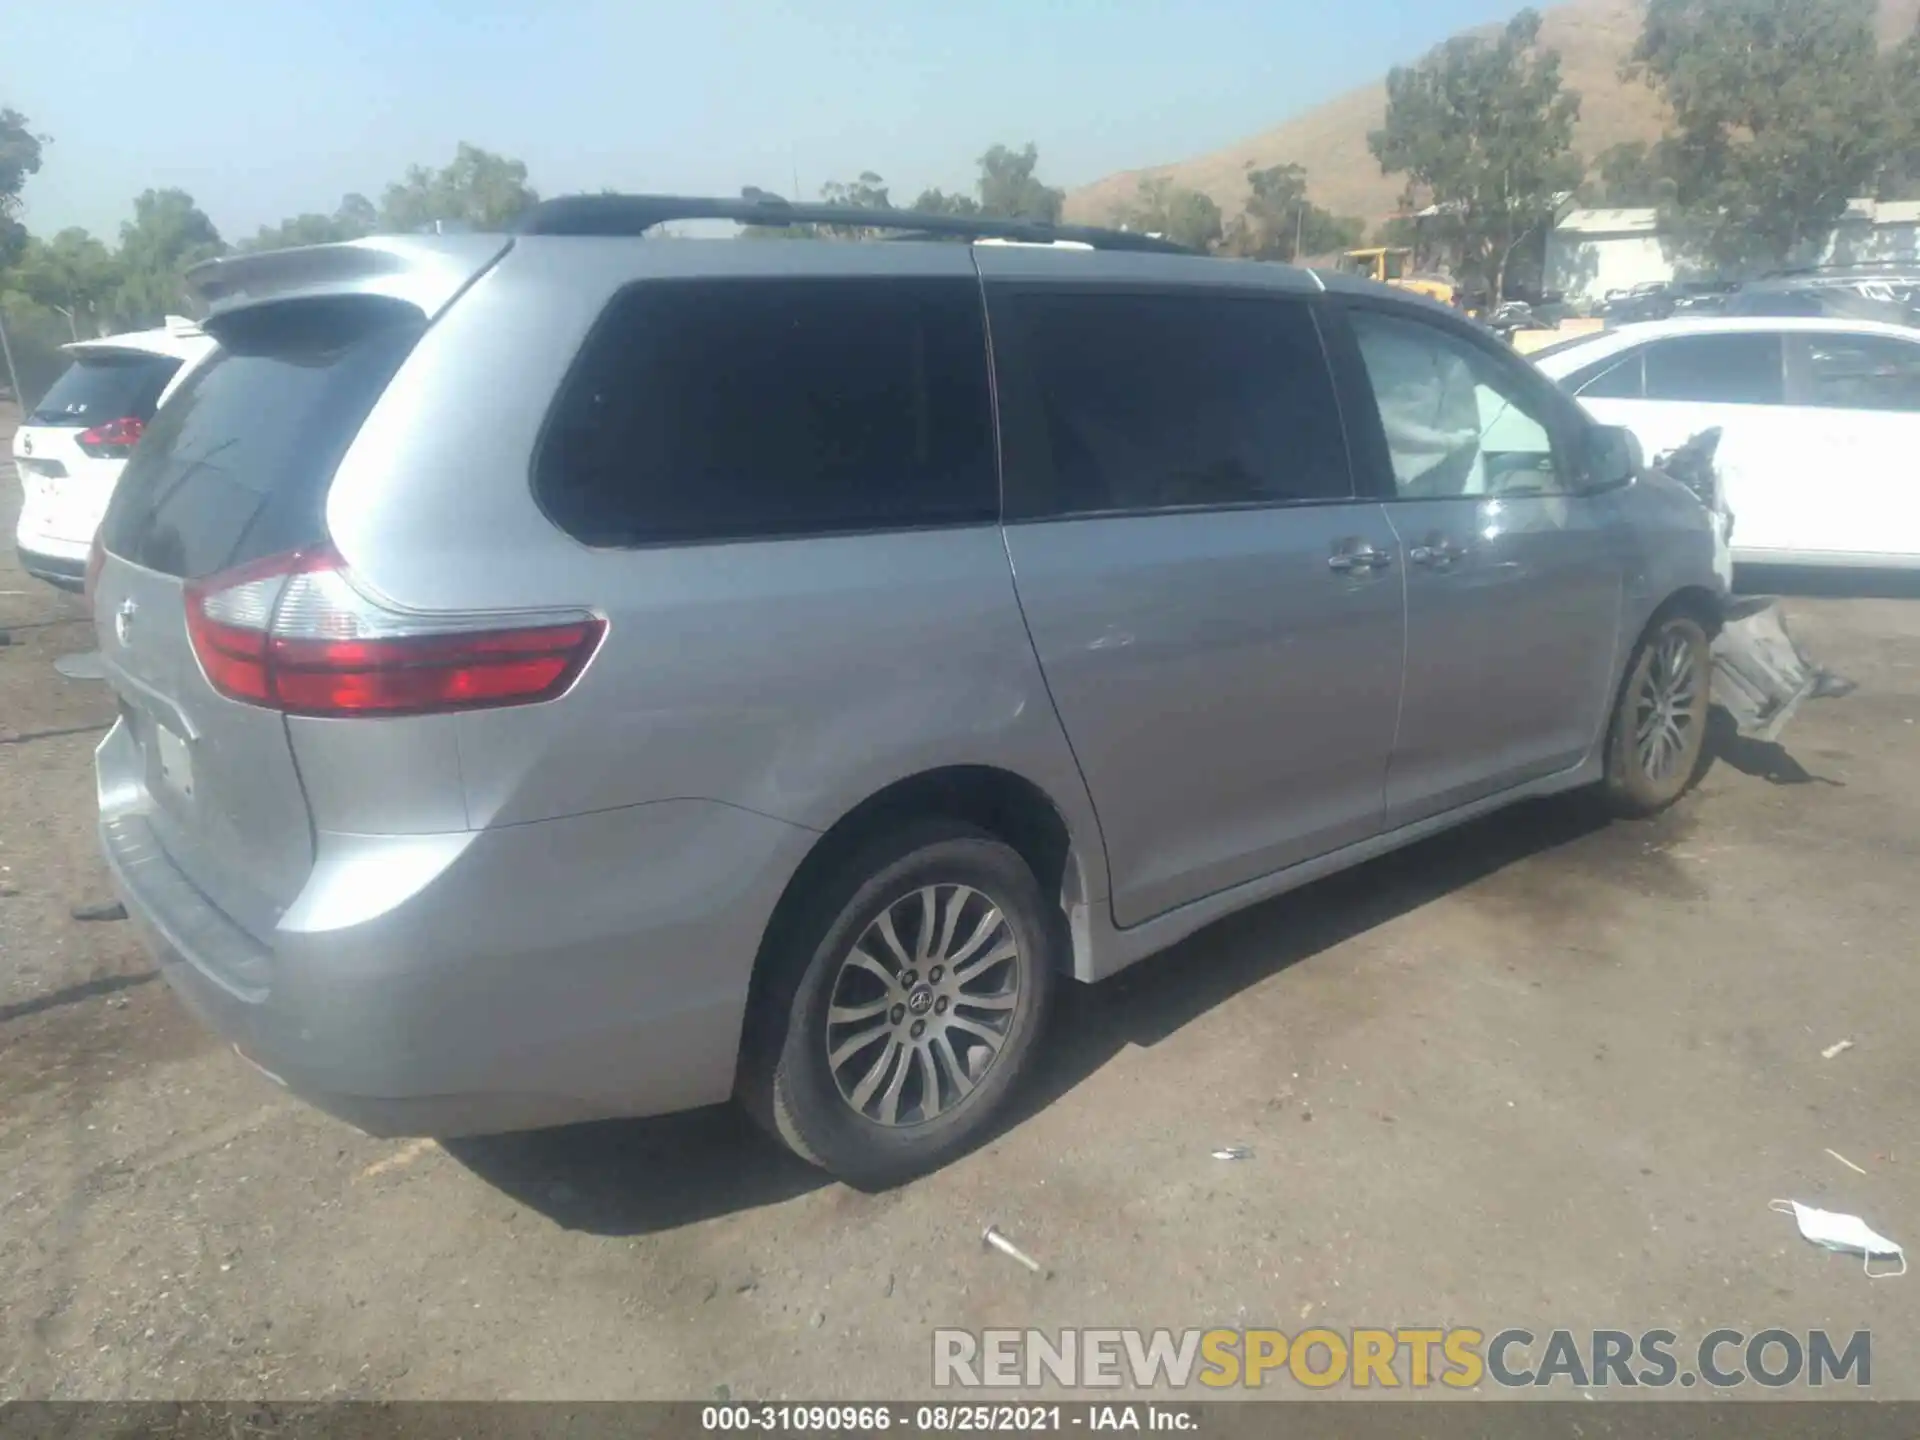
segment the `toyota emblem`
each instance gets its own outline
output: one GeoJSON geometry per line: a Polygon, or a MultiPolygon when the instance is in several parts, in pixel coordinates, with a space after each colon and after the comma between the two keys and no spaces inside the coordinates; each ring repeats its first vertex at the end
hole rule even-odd
{"type": "Polygon", "coordinates": [[[125,599],[116,609],[114,621],[114,630],[117,641],[124,648],[129,642],[131,625],[139,607],[132,599],[125,599]]]}
{"type": "Polygon", "coordinates": [[[23,456],[31,456],[33,453],[33,444],[30,435],[22,435],[20,443],[21,445],[21,452],[23,456]]]}

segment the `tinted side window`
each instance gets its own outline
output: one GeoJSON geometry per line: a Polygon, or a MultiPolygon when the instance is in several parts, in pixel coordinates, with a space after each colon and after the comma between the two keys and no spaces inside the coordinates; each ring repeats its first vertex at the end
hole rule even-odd
{"type": "Polygon", "coordinates": [[[1009,519],[1339,499],[1353,494],[1345,440],[1332,378],[1312,313],[1305,303],[1261,297],[1008,289],[991,300],[1007,448],[1009,519]]]}
{"type": "Polygon", "coordinates": [[[218,327],[219,352],[191,373],[150,424],[116,487],[101,531],[105,547],[123,558],[167,574],[191,579],[325,538],[324,504],[335,467],[422,330],[422,316],[412,307],[386,300],[363,298],[266,305],[227,316],[218,327]]]}
{"type": "Polygon", "coordinates": [[[1805,392],[1795,402],[1830,408],[1911,412],[1920,411],[1920,346],[1883,336],[1836,333],[1798,337],[1792,342],[1803,349],[1805,360],[1805,392]]]}
{"type": "Polygon", "coordinates": [[[1784,398],[1782,343],[1776,333],[1694,335],[1655,342],[1646,352],[1646,399],[1731,404],[1781,404],[1784,398]]]}
{"type": "Polygon", "coordinates": [[[594,331],[558,400],[536,462],[535,489],[554,522],[588,544],[613,546],[989,522],[998,516],[985,333],[978,285],[963,279],[652,281],[618,295],[594,331]]]}
{"type": "Polygon", "coordinates": [[[1567,379],[1564,386],[1580,397],[1596,399],[1641,399],[1644,392],[1644,351],[1634,351],[1623,357],[1615,356],[1590,366],[1567,379]]]}

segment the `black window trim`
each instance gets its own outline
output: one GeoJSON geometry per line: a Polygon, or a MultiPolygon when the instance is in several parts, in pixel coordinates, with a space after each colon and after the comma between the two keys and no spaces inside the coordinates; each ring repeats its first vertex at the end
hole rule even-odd
{"type": "Polygon", "coordinates": [[[1377,402],[1352,320],[1359,313],[1377,314],[1432,329],[1480,352],[1501,373],[1511,377],[1519,394],[1541,401],[1561,489],[1539,498],[1568,499],[1590,498],[1581,491],[1572,469],[1584,439],[1596,425],[1561,387],[1497,339],[1467,321],[1444,312],[1376,296],[1342,294],[1337,300],[1340,357],[1335,375],[1342,389],[1343,410],[1357,412],[1368,451],[1366,479],[1372,481],[1372,493],[1364,498],[1383,504],[1480,503],[1503,496],[1487,495],[1401,496],[1377,402]]]}
{"type": "Polygon", "coordinates": [[[977,280],[966,275],[861,273],[792,274],[770,273],[649,275],[623,280],[606,295],[549,397],[527,461],[526,482],[536,509],[556,534],[585,554],[636,554],[666,550],[855,539],[892,535],[1001,529],[1004,523],[1005,501],[999,438],[998,400],[994,384],[990,320],[977,280]],[[850,528],[758,531],[692,538],[680,537],[595,543],[579,538],[550,511],[540,481],[541,467],[553,430],[557,427],[563,404],[603,332],[613,324],[623,301],[634,292],[680,286],[788,284],[848,285],[885,282],[945,282],[959,287],[972,284],[980,306],[989,406],[989,441],[995,480],[995,514],[987,518],[907,521],[850,528]]]}
{"type": "Polygon", "coordinates": [[[1113,520],[1328,508],[1373,503],[1362,488],[1347,397],[1343,394],[1326,320],[1329,296],[1321,292],[1281,290],[1259,285],[1197,285],[1133,280],[1052,278],[1043,280],[983,278],[982,289],[986,307],[990,358],[992,362],[996,451],[1001,487],[1001,525],[1006,528],[1113,520]],[[993,297],[1025,294],[1131,296],[1249,300],[1304,308],[1319,343],[1321,357],[1328,370],[1347,469],[1349,493],[1343,496],[1273,499],[1170,506],[1133,506],[1029,516],[1009,514],[998,351],[993,329],[993,297]]]}
{"type": "Polygon", "coordinates": [[[1629,364],[1635,365],[1639,371],[1640,381],[1637,396],[1595,396],[1595,400],[1646,400],[1645,361],[1651,342],[1643,342],[1628,346],[1601,359],[1591,362],[1571,376],[1560,387],[1579,398],[1584,398],[1593,385],[1629,364]]]}

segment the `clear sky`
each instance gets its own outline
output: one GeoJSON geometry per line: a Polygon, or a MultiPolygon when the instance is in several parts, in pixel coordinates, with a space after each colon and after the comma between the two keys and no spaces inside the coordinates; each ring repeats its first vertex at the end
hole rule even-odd
{"type": "Polygon", "coordinates": [[[1511,13],[1513,0],[685,0],[144,0],[0,0],[0,97],[54,140],[25,192],[28,225],[39,234],[77,223],[111,239],[142,188],[184,187],[230,239],[302,211],[330,211],[349,190],[374,198],[411,163],[446,164],[461,139],[523,159],[542,194],[602,188],[733,194],[744,184],[814,196],[822,182],[876,169],[904,202],[926,185],[969,189],[977,156],[994,142],[1039,144],[1042,178],[1069,187],[1120,169],[1185,158],[1257,132],[1415,56],[1446,35],[1511,13]]]}

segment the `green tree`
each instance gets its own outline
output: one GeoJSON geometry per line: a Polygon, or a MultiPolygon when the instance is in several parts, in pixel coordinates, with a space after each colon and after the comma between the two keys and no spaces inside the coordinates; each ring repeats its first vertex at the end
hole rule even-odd
{"type": "Polygon", "coordinates": [[[1920,199],[1920,28],[1889,54],[1886,62],[1885,93],[1889,122],[1885,161],[1878,192],[1883,199],[1920,199]]]}
{"type": "Polygon", "coordinates": [[[1674,188],[1667,174],[1667,147],[1665,142],[1651,145],[1643,141],[1628,141],[1611,147],[1596,158],[1589,187],[1598,202],[1607,206],[1629,208],[1655,207],[1672,202],[1674,188]]]}
{"type": "Polygon", "coordinates": [[[263,226],[255,236],[236,247],[244,251],[262,251],[359,239],[373,232],[379,225],[379,214],[367,198],[356,193],[345,196],[332,215],[305,213],[271,226],[263,226]]]}
{"type": "Polygon", "coordinates": [[[1821,247],[1851,198],[1866,192],[1880,178],[1902,143],[1893,94],[1900,60],[1896,55],[1891,77],[1878,52],[1874,0],[1649,0],[1643,32],[1625,71],[1656,89],[1674,113],[1672,133],[1660,148],[1664,225],[1684,255],[1733,275],[1780,265],[1821,247]]]}
{"type": "Polygon", "coordinates": [[[1207,251],[1217,246],[1223,238],[1223,218],[1219,206],[1209,195],[1180,186],[1165,177],[1150,177],[1141,181],[1135,200],[1121,210],[1120,221],[1129,229],[1162,237],[1196,250],[1207,251]]]}
{"type": "Polygon", "coordinates": [[[1554,222],[1560,202],[1579,184],[1583,168],[1571,148],[1580,97],[1563,87],[1558,53],[1539,47],[1540,16],[1524,9],[1495,37],[1465,36],[1446,41],[1412,67],[1397,67],[1389,74],[1386,124],[1369,136],[1369,146],[1385,174],[1405,175],[1404,205],[1409,211],[1441,206],[1444,236],[1458,252],[1462,271],[1481,280],[1496,300],[1502,297],[1508,268],[1520,246],[1554,222]]]}
{"type": "Polygon", "coordinates": [[[982,216],[1023,219],[1052,224],[1060,222],[1066,192],[1047,185],[1037,177],[1038,148],[1030,142],[1018,150],[997,143],[978,159],[979,174],[975,194],[948,193],[936,188],[922,191],[911,208],[933,214],[957,216],[982,216]]]}
{"type": "Polygon", "coordinates": [[[373,233],[379,228],[380,220],[378,209],[368,197],[357,192],[350,192],[343,197],[333,216],[336,225],[356,231],[361,236],[373,233]]]}
{"type": "MultiPolygon", "coordinates": [[[[855,209],[893,209],[889,189],[881,176],[871,171],[862,171],[853,182],[830,181],[822,187],[821,199],[824,204],[855,209]]],[[[856,225],[823,225],[816,228],[820,235],[837,239],[869,239],[879,232],[872,228],[856,225]]]]}
{"type": "Polygon", "coordinates": [[[403,233],[417,232],[442,223],[486,232],[506,229],[538,201],[538,194],[529,184],[526,164],[461,141],[453,162],[439,170],[417,165],[410,168],[403,179],[387,186],[380,209],[380,228],[403,233]]]}
{"type": "Polygon", "coordinates": [[[1036,145],[1030,142],[1017,151],[1003,144],[994,144],[979,160],[978,200],[980,213],[1006,218],[1021,218],[1056,224],[1060,221],[1065,199],[1065,191],[1045,184],[1037,178],[1038,153],[1036,145]]]}
{"type": "Polygon", "coordinates": [[[1413,216],[1397,215],[1382,221],[1373,232],[1368,243],[1377,247],[1416,249],[1422,238],[1418,221],[1413,216]]]}
{"type": "Polygon", "coordinates": [[[928,214],[963,217],[980,215],[981,211],[980,203],[969,195],[962,193],[948,194],[935,188],[922,191],[913,203],[912,209],[928,214]]]}
{"type": "Polygon", "coordinates": [[[0,271],[18,257],[26,242],[26,233],[18,218],[21,192],[27,180],[40,170],[46,137],[34,132],[26,116],[8,107],[0,107],[0,271]]]}
{"type": "Polygon", "coordinates": [[[105,244],[85,230],[77,227],[63,230],[49,240],[29,238],[11,280],[13,287],[32,301],[62,316],[72,339],[93,338],[105,332],[114,298],[121,285],[122,275],[118,259],[105,244]]]}
{"type": "Polygon", "coordinates": [[[143,192],[134,202],[134,218],[121,226],[121,241],[116,260],[121,273],[115,300],[119,320],[132,324],[158,324],[166,315],[186,309],[185,272],[196,264],[225,252],[225,246],[215,227],[186,191],[170,188],[143,192]]]}
{"type": "Polygon", "coordinates": [[[1246,258],[1295,262],[1304,257],[1319,256],[1345,250],[1358,244],[1366,228],[1359,218],[1336,216],[1308,200],[1305,168],[1288,163],[1255,171],[1249,165],[1249,194],[1243,214],[1227,227],[1222,247],[1228,252],[1246,258]]]}
{"type": "Polygon", "coordinates": [[[871,171],[863,171],[853,182],[830,181],[822,187],[821,198],[824,204],[851,208],[882,209],[892,208],[889,190],[882,177],[871,171]]]}

